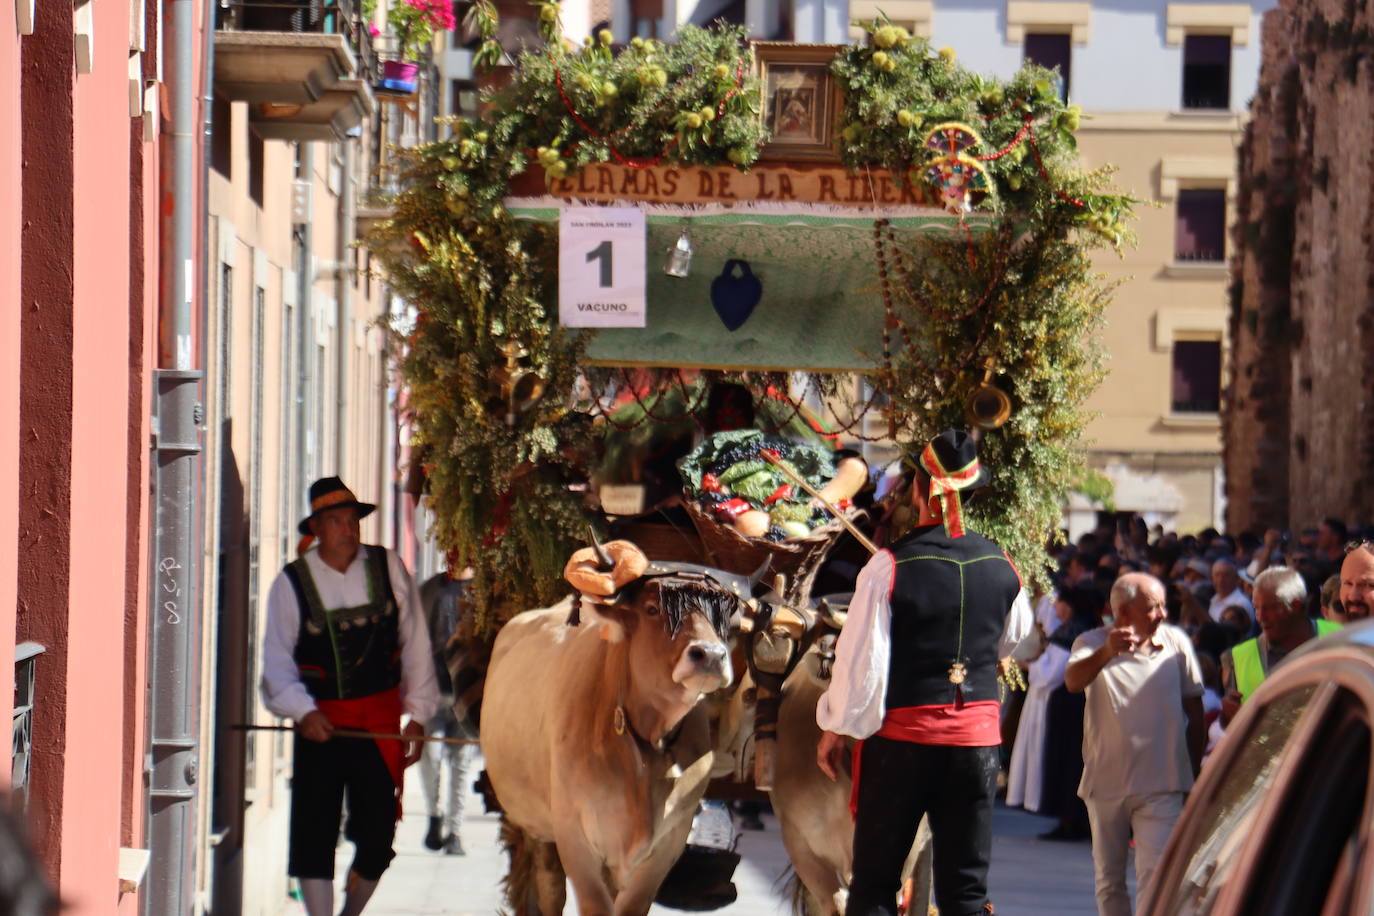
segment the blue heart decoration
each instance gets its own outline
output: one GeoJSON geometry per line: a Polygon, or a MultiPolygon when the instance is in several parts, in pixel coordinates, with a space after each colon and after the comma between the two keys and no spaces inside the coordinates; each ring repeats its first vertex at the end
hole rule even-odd
{"type": "Polygon", "coordinates": [[[712,281],[710,292],[713,307],[727,329],[733,332],[745,324],[761,299],[762,293],[762,282],[754,275],[748,263],[742,260],[730,259],[726,263],[721,274],[712,281]],[[736,270],[740,271],[740,275],[735,275],[736,270]]]}

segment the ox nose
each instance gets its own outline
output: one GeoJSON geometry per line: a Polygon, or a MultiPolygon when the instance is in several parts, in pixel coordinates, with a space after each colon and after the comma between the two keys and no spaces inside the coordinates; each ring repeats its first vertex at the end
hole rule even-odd
{"type": "Polygon", "coordinates": [[[688,659],[700,672],[720,675],[728,684],[731,674],[728,653],[725,645],[718,642],[694,642],[688,648],[686,654],[688,659]]]}

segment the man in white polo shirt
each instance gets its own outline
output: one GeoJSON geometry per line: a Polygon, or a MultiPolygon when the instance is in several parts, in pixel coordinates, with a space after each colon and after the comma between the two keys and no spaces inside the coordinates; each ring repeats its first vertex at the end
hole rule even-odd
{"type": "Polygon", "coordinates": [[[1160,581],[1145,573],[1130,573],[1118,579],[1110,592],[1114,624],[1085,633],[1074,642],[1065,676],[1067,690],[1087,692],[1083,749],[1084,769],[1079,791],[1088,809],[1092,834],[1096,894],[1100,916],[1130,916],[1132,910],[1124,876],[1129,843],[1135,837],[1137,892],[1145,890],[1199,769],[1205,738],[1201,673],[1189,639],[1183,630],[1166,623],[1165,594],[1160,581]]]}

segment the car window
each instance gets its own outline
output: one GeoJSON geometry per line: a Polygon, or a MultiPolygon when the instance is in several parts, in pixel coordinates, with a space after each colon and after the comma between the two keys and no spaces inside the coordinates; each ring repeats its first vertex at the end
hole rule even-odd
{"type": "Polygon", "coordinates": [[[1188,840],[1188,849],[1180,848],[1172,855],[1173,860],[1186,863],[1170,891],[1159,890],[1159,900],[1170,899],[1170,905],[1155,909],[1180,916],[1209,913],[1237,864],[1252,823],[1279,767],[1286,746],[1315,691],[1317,685],[1305,685],[1282,695],[1265,707],[1250,728],[1244,747],[1234,760],[1221,783],[1216,786],[1201,807],[1188,815],[1200,828],[1188,840]]]}
{"type": "Polygon", "coordinates": [[[1320,913],[1331,896],[1332,903],[1350,888],[1334,881],[1344,857],[1356,853],[1363,819],[1370,766],[1370,733],[1362,702],[1355,694],[1343,690],[1336,694],[1310,740],[1304,740],[1303,758],[1297,762],[1299,776],[1282,787],[1274,824],[1255,853],[1257,864],[1240,910],[1246,914],[1288,916],[1320,913]]]}

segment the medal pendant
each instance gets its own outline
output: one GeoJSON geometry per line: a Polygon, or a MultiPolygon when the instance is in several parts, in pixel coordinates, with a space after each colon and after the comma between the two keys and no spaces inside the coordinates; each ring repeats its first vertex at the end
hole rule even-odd
{"type": "Polygon", "coordinates": [[[614,711],[613,718],[613,727],[617,735],[623,735],[626,729],[626,718],[624,710],[622,706],[617,706],[614,711]]]}
{"type": "Polygon", "coordinates": [[[948,678],[950,682],[955,685],[960,685],[965,682],[967,673],[965,666],[962,662],[955,662],[949,670],[948,678]]]}

